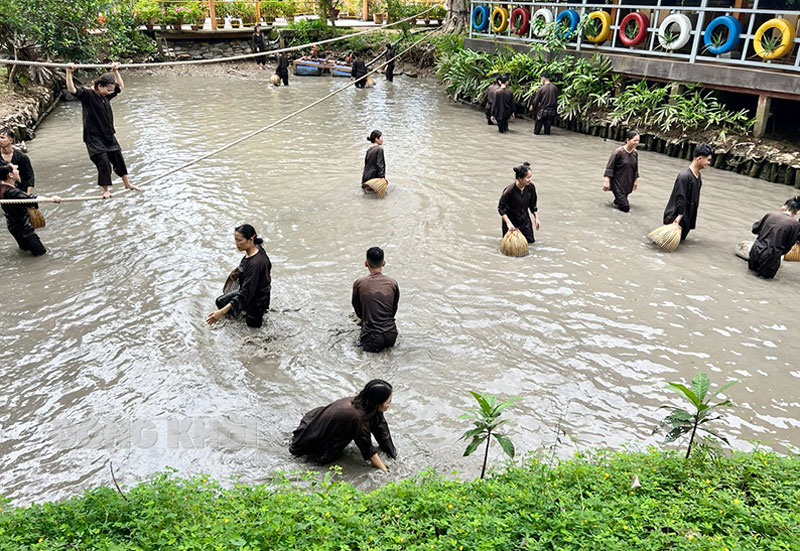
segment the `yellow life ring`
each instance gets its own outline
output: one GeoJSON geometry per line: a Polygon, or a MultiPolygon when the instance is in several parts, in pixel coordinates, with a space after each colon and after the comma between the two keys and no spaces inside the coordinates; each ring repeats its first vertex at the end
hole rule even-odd
{"type": "Polygon", "coordinates": [[[759,27],[754,36],[754,48],[756,52],[761,58],[766,60],[775,59],[785,56],[792,50],[795,37],[795,29],[787,20],[780,18],[774,18],[765,22],[759,27]],[[779,46],[771,51],[767,51],[762,44],[762,39],[764,34],[771,29],[778,29],[781,33],[781,41],[779,46]]]}
{"type": "Polygon", "coordinates": [[[501,33],[505,31],[508,27],[509,21],[509,13],[507,9],[502,7],[497,7],[492,11],[491,20],[491,28],[493,32],[497,33],[501,33]],[[499,14],[500,18],[500,24],[496,24],[496,19],[499,14]]]}
{"type": "Polygon", "coordinates": [[[590,13],[589,20],[596,19],[600,19],[602,26],[600,32],[596,35],[585,34],[588,40],[593,43],[599,44],[605,42],[610,38],[612,33],[611,26],[611,16],[608,12],[601,10],[590,13]]]}

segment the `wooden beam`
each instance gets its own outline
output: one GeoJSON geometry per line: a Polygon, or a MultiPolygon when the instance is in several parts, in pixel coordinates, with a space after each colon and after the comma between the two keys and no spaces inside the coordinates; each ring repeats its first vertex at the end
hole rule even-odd
{"type": "Polygon", "coordinates": [[[217,27],[215,13],[215,0],[209,0],[209,14],[211,25],[211,29],[213,30],[217,30],[217,27]]]}
{"type": "MultiPolygon", "coordinates": [[[[739,12],[735,12],[733,13],[732,14],[732,18],[733,17],[740,21],[740,23],[744,23],[743,18],[744,20],[746,16],[742,16],[744,15],[739,12]]],[[[739,8],[744,8],[744,0],[735,0],[734,3],[734,9],[739,8]]]]}
{"type": "Polygon", "coordinates": [[[260,0],[256,0],[255,3],[255,12],[256,24],[259,24],[261,19],[260,0]]]}
{"type": "Polygon", "coordinates": [[[368,0],[363,0],[362,11],[362,20],[366,22],[369,18],[368,5],[368,0]]]}
{"type": "Polygon", "coordinates": [[[761,138],[765,133],[768,119],[770,114],[771,100],[769,96],[761,94],[763,95],[759,95],[757,107],[755,124],[753,128],[753,134],[754,138],[761,138]]]}

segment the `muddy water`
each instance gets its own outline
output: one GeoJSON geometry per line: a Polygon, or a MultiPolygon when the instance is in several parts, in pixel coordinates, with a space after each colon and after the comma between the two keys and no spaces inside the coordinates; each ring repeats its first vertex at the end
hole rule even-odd
{"type": "MultiPolygon", "coordinates": [[[[473,390],[525,398],[507,414],[515,423],[510,432],[521,452],[550,448],[559,417],[566,432],[555,452],[566,457],[576,448],[653,444],[659,404],[676,399],[662,385],[707,370],[714,382],[741,379],[728,395],[738,404],[719,427],[742,450],[759,440],[776,449],[800,444],[797,399],[800,265],[784,264],[774,282],[753,278],[732,251],[756,219],[788,198],[791,189],[708,168],[705,173],[698,228],[674,255],[655,251],[642,236],[659,223],[674,177],[686,162],[646,152],[640,153],[641,182],[628,215],[615,211],[601,188],[604,163],[617,144],[556,129],[552,137],[533,137],[529,122],[515,122],[505,137],[485,125],[481,112],[447,102],[434,83],[402,77],[369,91],[351,90],[293,120],[125,200],[46,207],[48,226],[40,235],[52,254],[37,260],[19,253],[6,233],[2,245],[2,302],[0,492],[18,503],[63,497],[97,484],[110,484],[110,460],[121,484],[130,484],[170,465],[184,474],[205,473],[224,480],[239,474],[244,482],[267,480],[273,470],[306,467],[286,452],[290,434],[304,411],[352,393],[372,377],[386,378],[396,386],[394,405],[387,415],[400,455],[387,477],[365,466],[353,449],[342,460],[345,478],[366,489],[430,466],[476,476],[480,457],[461,458],[464,421],[457,419],[473,390]],[[264,235],[273,266],[273,307],[260,331],[229,320],[211,329],[202,323],[229,270],[240,261],[233,242],[233,226],[249,221],[264,235]],[[375,244],[386,249],[387,271],[402,286],[396,349],[370,356],[353,347],[358,331],[349,318],[351,281],[364,274],[363,252],[375,244]],[[520,260],[499,255],[500,221],[495,208],[501,189],[512,180],[511,167],[526,159],[533,164],[542,224],[532,255],[520,260]],[[383,202],[364,197],[358,186],[368,134],[374,128],[384,130],[390,192],[383,202]]],[[[135,180],[140,181],[270,122],[343,84],[341,80],[296,77],[285,90],[234,75],[168,77],[130,74],[124,94],[114,102],[118,134],[135,180]]],[[[81,142],[79,104],[63,104],[44,122],[30,148],[40,192],[96,193],[95,173],[81,142]]]]}

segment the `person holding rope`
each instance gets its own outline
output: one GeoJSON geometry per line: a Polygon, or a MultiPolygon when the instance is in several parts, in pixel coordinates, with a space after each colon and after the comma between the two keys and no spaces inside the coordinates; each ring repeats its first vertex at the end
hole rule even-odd
{"type": "Polygon", "coordinates": [[[0,128],[0,165],[9,164],[17,165],[20,178],[16,183],[16,187],[29,194],[33,193],[35,181],[35,175],[29,157],[24,153],[12,147],[14,140],[14,134],[9,128],[0,128]]]}
{"type": "Polygon", "coordinates": [[[124,83],[119,73],[117,62],[112,65],[112,74],[106,73],[94,81],[93,88],[76,87],[73,80],[74,64],[70,64],[66,70],[66,84],[68,92],[76,97],[82,103],[83,123],[83,140],[86,144],[90,158],[98,169],[98,183],[103,189],[103,198],[110,198],[111,168],[120,176],[126,189],[141,190],[130,183],[127,170],[120,146],[116,138],[112,111],[110,103],[124,88],[124,83]]]}
{"type": "Polygon", "coordinates": [[[207,324],[214,324],[230,312],[234,316],[245,313],[247,327],[258,328],[262,326],[264,313],[269,309],[271,294],[271,262],[262,245],[264,240],[258,237],[253,226],[248,224],[244,224],[235,228],[234,237],[237,249],[246,253],[238,267],[231,276],[238,284],[238,289],[225,293],[216,299],[217,310],[211,312],[206,319],[207,324]]]}
{"type": "MultiPolygon", "coordinates": [[[[6,218],[8,230],[17,242],[21,250],[30,252],[34,256],[44,255],[46,251],[32,225],[28,212],[28,208],[38,208],[36,204],[3,204],[2,209],[6,218]]],[[[17,166],[13,164],[2,164],[0,168],[0,200],[11,199],[33,199],[37,197],[21,190],[16,184],[21,178],[17,166]]],[[[61,198],[57,196],[38,198],[43,201],[61,202],[61,198]]]]}

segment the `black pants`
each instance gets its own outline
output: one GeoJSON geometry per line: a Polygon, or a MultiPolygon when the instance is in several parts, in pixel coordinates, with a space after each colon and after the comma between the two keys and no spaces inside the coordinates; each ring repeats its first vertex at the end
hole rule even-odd
{"type": "Polygon", "coordinates": [[[114,150],[116,151],[99,152],[90,155],[90,158],[97,168],[98,172],[98,185],[103,186],[111,186],[111,167],[114,171],[120,177],[128,174],[127,168],[122,154],[120,150],[114,150]]]}
{"type": "MultiPolygon", "coordinates": [[[[261,327],[263,323],[263,317],[269,306],[268,302],[266,305],[262,304],[254,304],[245,309],[246,323],[248,327],[257,328],[261,327]]],[[[220,296],[216,299],[216,305],[219,310],[231,302],[235,298],[239,291],[234,291],[220,296]]]]}
{"type": "Polygon", "coordinates": [[[361,78],[365,76],[363,75],[362,75],[358,77],[353,77],[357,79],[354,85],[358,88],[364,88],[366,84],[366,78],[361,78]]]}
{"type": "Polygon", "coordinates": [[[625,212],[630,212],[630,205],[628,200],[628,196],[629,192],[627,192],[617,185],[612,181],[610,188],[614,196],[614,204],[620,211],[625,212]]]}
{"type": "Polygon", "coordinates": [[[370,333],[361,337],[360,344],[364,351],[376,353],[386,348],[393,347],[399,334],[395,331],[386,333],[370,333]]]}
{"type": "Polygon", "coordinates": [[[509,118],[504,118],[506,119],[497,119],[498,130],[500,133],[504,133],[508,131],[508,124],[509,118]]]}
{"type": "Polygon", "coordinates": [[[534,129],[534,134],[539,135],[543,127],[545,135],[550,135],[550,130],[555,116],[544,116],[536,119],[534,129]]]}
{"type": "Polygon", "coordinates": [[[34,256],[40,256],[45,254],[46,250],[35,231],[27,214],[24,220],[15,221],[7,220],[7,226],[9,231],[16,241],[20,249],[24,251],[28,251],[34,256]]]}
{"type": "Polygon", "coordinates": [[[488,125],[492,125],[494,124],[491,120],[491,114],[492,106],[488,103],[485,109],[485,114],[487,122],[488,125]]]}
{"type": "MultiPolygon", "coordinates": [[[[262,65],[262,66],[266,64],[266,55],[262,56],[258,56],[255,58],[257,63],[257,64],[262,65]]],[[[258,49],[257,52],[260,52],[264,50],[258,49]]]]}
{"type": "Polygon", "coordinates": [[[760,277],[766,279],[774,278],[781,264],[781,258],[780,251],[771,251],[760,245],[758,241],[751,247],[748,263],[749,269],[755,272],[760,277]]]}
{"type": "Polygon", "coordinates": [[[283,70],[285,71],[280,71],[276,72],[282,80],[284,86],[288,86],[289,84],[289,75],[288,70],[283,70]]]}
{"type": "Polygon", "coordinates": [[[394,64],[395,66],[394,62],[389,62],[391,63],[387,64],[386,71],[386,77],[387,81],[392,82],[393,80],[394,64]]]}

